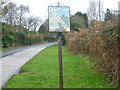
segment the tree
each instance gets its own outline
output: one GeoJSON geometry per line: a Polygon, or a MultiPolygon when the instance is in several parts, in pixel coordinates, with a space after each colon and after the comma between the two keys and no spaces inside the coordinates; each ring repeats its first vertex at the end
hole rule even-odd
{"type": "Polygon", "coordinates": [[[111,10],[107,9],[105,15],[105,19],[103,20],[109,21],[107,20],[118,21],[118,17],[119,11],[115,10],[111,10]]]}
{"type": "Polygon", "coordinates": [[[87,12],[88,16],[90,21],[98,20],[102,20],[103,16],[103,12],[104,14],[103,9],[103,1],[101,0],[96,0],[98,1],[94,0],[90,0],[89,5],[87,12]]]}
{"type": "Polygon", "coordinates": [[[2,18],[1,20],[0,18],[1,22],[5,22],[6,23],[10,26],[11,26],[11,29],[16,30],[14,31],[19,30],[21,33],[21,31],[24,32],[24,30],[28,29],[26,30],[30,31],[28,30],[32,30],[36,31],[37,27],[40,26],[41,22],[42,22],[40,18],[38,17],[31,16],[27,18],[25,16],[28,12],[29,14],[29,7],[27,6],[22,5],[18,6],[14,3],[12,2],[8,2],[7,0],[3,0],[1,4],[0,2],[0,7],[1,5],[0,9],[2,9],[2,14],[0,11],[0,15],[4,16],[2,18]]]}
{"type": "Polygon", "coordinates": [[[118,7],[118,24],[120,28],[120,2],[119,0],[118,7]]]}
{"type": "Polygon", "coordinates": [[[6,5],[5,5],[2,11],[3,11],[2,15],[4,19],[2,20],[4,21],[12,26],[16,20],[16,15],[17,17],[16,13],[17,15],[17,8],[16,4],[15,4],[11,2],[10,2],[6,5]]]}
{"type": "Polygon", "coordinates": [[[34,33],[39,25],[40,26],[41,21],[42,22],[40,18],[41,17],[37,17],[29,16],[31,17],[24,18],[22,25],[29,31],[32,30],[34,30],[34,33]]]}
{"type": "Polygon", "coordinates": [[[45,34],[46,32],[46,27],[43,23],[40,27],[38,32],[41,33],[45,34]]]}
{"type": "MultiPolygon", "coordinates": [[[[18,15],[19,26],[20,25],[20,27],[22,27],[22,22],[26,13],[29,13],[29,7],[28,6],[21,5],[18,7],[18,12],[17,12],[17,15],[18,15]]],[[[21,29],[22,29],[22,28],[21,29]]]]}
{"type": "Polygon", "coordinates": [[[42,22],[40,18],[38,17],[34,17],[33,20],[33,27],[34,33],[35,31],[38,26],[38,24],[39,26],[41,22],[42,22]]]}
{"type": "Polygon", "coordinates": [[[29,18],[28,16],[26,23],[27,28],[28,32],[30,30],[32,30],[33,24],[33,17],[31,15],[29,18]]]}
{"type": "Polygon", "coordinates": [[[79,30],[81,28],[87,28],[88,26],[88,19],[87,14],[79,12],[75,13],[72,17],[71,15],[71,29],[74,30],[78,29],[79,30]],[[76,24],[76,25],[75,26],[75,24],[76,24]],[[76,29],[76,27],[77,27],[77,28],[76,29]]]}
{"type": "Polygon", "coordinates": [[[44,24],[46,28],[46,32],[50,31],[48,29],[49,27],[48,20],[47,18],[43,24],[43,26],[44,24]]]}
{"type": "Polygon", "coordinates": [[[6,6],[8,4],[9,0],[0,0],[0,15],[4,14],[3,13],[4,6],[6,6]]]}
{"type": "Polygon", "coordinates": [[[104,1],[100,0],[98,2],[98,20],[102,20],[103,14],[103,2],[104,1]]]}
{"type": "Polygon", "coordinates": [[[76,17],[76,20],[79,21],[78,23],[82,24],[83,27],[88,27],[88,17],[86,13],[77,12],[77,13],[75,13],[74,17],[76,17]],[[78,18],[76,16],[79,16],[78,18]],[[79,18],[79,19],[78,18],[79,18]],[[77,19],[78,19],[78,20],[77,19]]]}
{"type": "Polygon", "coordinates": [[[97,2],[96,4],[95,0],[90,0],[88,9],[87,13],[90,21],[95,20],[97,20],[98,19],[97,14],[97,2]]]}
{"type": "Polygon", "coordinates": [[[49,28],[48,23],[48,19],[46,19],[40,27],[38,32],[41,33],[48,34],[49,33],[48,26],[49,28]]]}
{"type": "Polygon", "coordinates": [[[76,16],[83,17],[87,22],[88,20],[88,18],[86,13],[84,13],[79,12],[75,13],[76,16]]]}
{"type": "Polygon", "coordinates": [[[106,21],[111,20],[112,20],[112,14],[110,10],[108,9],[106,10],[105,19],[106,21]]]}

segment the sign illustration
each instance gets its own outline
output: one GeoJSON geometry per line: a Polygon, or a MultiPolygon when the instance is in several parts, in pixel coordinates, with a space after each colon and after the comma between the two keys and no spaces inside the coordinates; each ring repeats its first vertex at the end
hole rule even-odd
{"type": "Polygon", "coordinates": [[[48,7],[49,11],[49,31],[52,32],[66,32],[70,31],[70,13],[69,9],[70,11],[69,7],[64,7],[54,6],[50,6],[48,7]]]}

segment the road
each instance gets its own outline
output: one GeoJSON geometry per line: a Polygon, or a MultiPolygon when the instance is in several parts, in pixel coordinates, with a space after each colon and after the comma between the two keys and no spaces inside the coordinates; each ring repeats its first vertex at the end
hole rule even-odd
{"type": "MultiPolygon", "coordinates": [[[[35,44],[37,45],[25,46],[19,47],[7,50],[2,50],[2,55],[0,55],[0,59],[2,56],[2,58],[7,56],[10,55],[11,55],[18,52],[28,49],[36,47],[40,45],[41,44],[35,44]]],[[[47,43],[43,44],[44,45],[47,43]]]]}
{"type": "Polygon", "coordinates": [[[19,48],[11,50],[5,51],[3,52],[6,57],[2,57],[0,60],[0,88],[4,87],[5,83],[9,80],[9,78],[15,74],[19,73],[19,71],[21,67],[22,66],[34,56],[39,52],[45,48],[52,45],[57,44],[57,42],[53,42],[55,43],[47,43],[36,45],[35,45],[28,47],[19,48]],[[9,56],[6,56],[7,55],[9,56]]]}
{"type": "Polygon", "coordinates": [[[33,46],[21,46],[23,47],[19,47],[7,50],[2,50],[2,57],[1,55],[2,58],[8,56],[8,55],[12,55],[13,54],[27,49],[30,48],[35,47],[33,46]]]}

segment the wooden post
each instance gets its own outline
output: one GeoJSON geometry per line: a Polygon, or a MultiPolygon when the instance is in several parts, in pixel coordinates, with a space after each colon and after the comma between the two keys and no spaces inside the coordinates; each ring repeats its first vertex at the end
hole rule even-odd
{"type": "Polygon", "coordinates": [[[60,88],[63,88],[63,77],[62,64],[62,33],[60,31],[58,34],[59,38],[58,47],[58,51],[59,63],[59,79],[60,83],[58,84],[60,84],[60,88]]]}

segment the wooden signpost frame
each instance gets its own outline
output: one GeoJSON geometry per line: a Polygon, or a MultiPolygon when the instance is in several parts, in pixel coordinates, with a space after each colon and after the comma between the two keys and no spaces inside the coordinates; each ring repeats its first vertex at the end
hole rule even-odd
{"type": "MultiPolygon", "coordinates": [[[[58,61],[59,62],[59,88],[63,88],[63,66],[62,66],[62,31],[61,32],[58,32],[58,60],[60,60],[58,61]]],[[[58,6],[48,6],[48,10],[49,10],[49,7],[67,7],[68,8],[71,8],[67,6],[60,6],[60,3],[58,2],[58,6]]],[[[69,15],[70,15],[70,9],[69,9],[69,15]]],[[[68,31],[64,31],[64,32],[68,32],[68,31]]],[[[48,13],[48,16],[49,16],[49,13],[48,13]]],[[[49,22],[49,19],[48,19],[48,22],[49,22]]],[[[57,31],[54,31],[57,32],[57,31]]],[[[50,12],[48,11],[48,12],[50,12]]],[[[69,17],[70,17],[70,16],[69,17]]],[[[48,27],[49,28],[49,27],[48,27]]],[[[49,32],[50,32],[50,31],[49,32]]]]}

